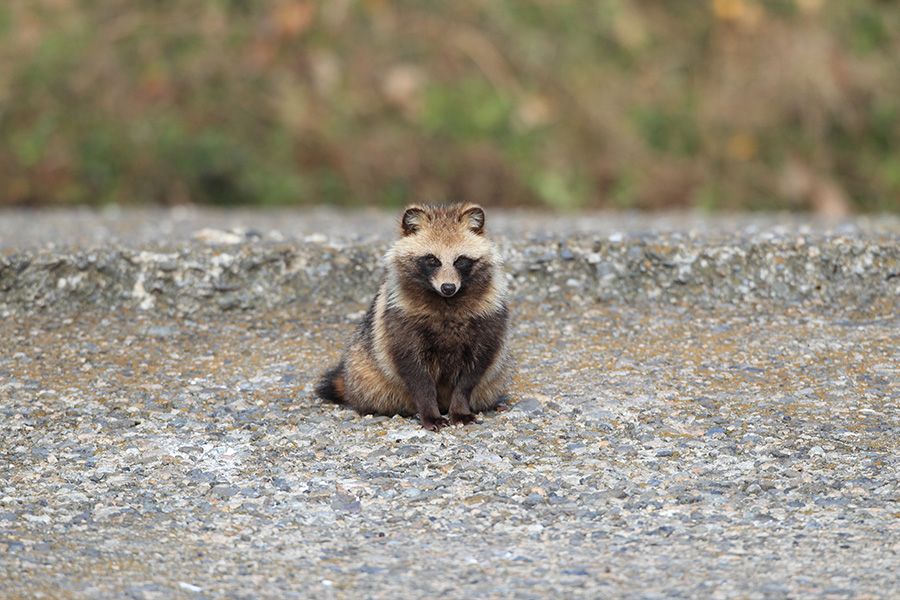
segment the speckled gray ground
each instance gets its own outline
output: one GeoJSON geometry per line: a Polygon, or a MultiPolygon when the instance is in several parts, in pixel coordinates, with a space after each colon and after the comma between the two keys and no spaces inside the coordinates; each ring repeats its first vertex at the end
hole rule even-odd
{"type": "Polygon", "coordinates": [[[30,216],[35,236],[26,244],[0,226],[6,250],[0,279],[0,579],[5,597],[154,598],[895,598],[900,590],[900,407],[898,234],[893,221],[809,225],[772,218],[592,216],[578,225],[504,214],[493,220],[509,262],[519,374],[501,411],[484,414],[474,426],[427,433],[412,419],[362,417],[311,398],[312,380],[336,356],[378,279],[377,253],[390,235],[390,216],[350,217],[340,235],[328,227],[337,213],[279,215],[192,214],[191,226],[167,234],[134,212],[96,217],[83,212],[80,239],[67,238],[61,215],[30,216]],[[285,228],[301,221],[310,229],[281,237],[257,223],[285,228]],[[292,259],[244,268],[241,260],[278,255],[292,259]],[[108,258],[106,272],[84,258],[108,258]],[[38,232],[54,231],[55,248],[38,232]]]}

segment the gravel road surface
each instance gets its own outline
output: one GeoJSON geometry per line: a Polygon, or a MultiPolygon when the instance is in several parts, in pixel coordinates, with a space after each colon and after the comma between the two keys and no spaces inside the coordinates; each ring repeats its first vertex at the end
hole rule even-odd
{"type": "Polygon", "coordinates": [[[895,598],[900,596],[900,363],[900,228],[893,219],[823,223],[775,216],[617,215],[562,217],[488,212],[488,226],[505,250],[511,283],[517,377],[501,410],[481,415],[477,424],[428,433],[413,419],[362,416],[311,397],[314,380],[337,356],[381,276],[377,258],[391,238],[393,215],[373,213],[77,212],[0,214],[0,531],[0,596],[12,598],[460,598],[711,598],[744,599],[895,598]]]}

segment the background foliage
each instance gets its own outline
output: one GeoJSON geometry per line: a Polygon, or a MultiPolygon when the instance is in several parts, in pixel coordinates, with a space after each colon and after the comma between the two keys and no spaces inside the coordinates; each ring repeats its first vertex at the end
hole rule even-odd
{"type": "Polygon", "coordinates": [[[564,208],[813,209],[822,212],[900,210],[900,3],[890,0],[703,0],[664,3],[648,0],[462,0],[454,3],[401,0],[191,0],[3,0],[0,17],[0,205],[35,205],[129,203],[301,204],[318,203],[399,205],[414,200],[470,199],[491,204],[525,204],[564,208]]]}

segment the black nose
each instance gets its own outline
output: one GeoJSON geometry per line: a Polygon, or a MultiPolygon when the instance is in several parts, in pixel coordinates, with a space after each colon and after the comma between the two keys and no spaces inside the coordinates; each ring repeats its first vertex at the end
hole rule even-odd
{"type": "Polygon", "coordinates": [[[454,295],[457,289],[455,284],[451,283],[443,283],[440,288],[441,293],[446,297],[450,297],[450,296],[454,295]]]}

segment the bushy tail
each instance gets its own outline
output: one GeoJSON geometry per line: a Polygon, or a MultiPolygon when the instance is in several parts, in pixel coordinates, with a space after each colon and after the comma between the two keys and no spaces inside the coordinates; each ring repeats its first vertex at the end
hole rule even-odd
{"type": "Polygon", "coordinates": [[[344,391],[344,364],[342,360],[338,365],[323,374],[315,390],[316,394],[322,399],[339,404],[345,404],[344,391]]]}

